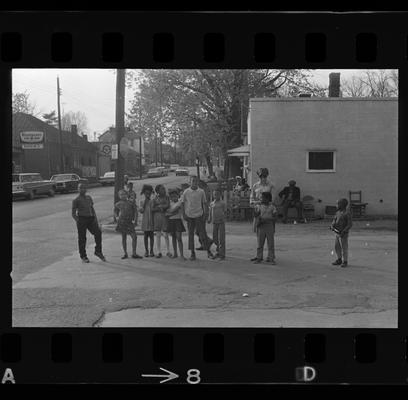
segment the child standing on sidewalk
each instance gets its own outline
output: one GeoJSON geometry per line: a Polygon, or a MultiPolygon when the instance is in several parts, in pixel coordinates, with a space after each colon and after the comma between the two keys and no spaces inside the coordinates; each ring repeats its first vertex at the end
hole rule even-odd
{"type": "Polygon", "coordinates": [[[337,210],[335,216],[333,220],[330,228],[335,234],[335,251],[337,255],[337,260],[331,264],[333,265],[339,265],[342,267],[347,267],[348,263],[348,235],[349,231],[352,226],[352,219],[350,211],[347,208],[348,203],[347,199],[344,198],[337,201],[337,210]]]}
{"type": "Polygon", "coordinates": [[[256,263],[260,263],[263,259],[263,248],[266,240],[268,244],[268,255],[265,261],[275,266],[275,251],[274,242],[275,224],[277,216],[277,209],[272,203],[272,196],[270,192],[263,192],[261,195],[261,204],[255,206],[254,214],[257,219],[256,234],[257,232],[257,256],[250,260],[256,263]]]}
{"type": "Polygon", "coordinates": [[[225,202],[221,198],[221,190],[217,189],[214,192],[214,201],[210,205],[209,219],[208,222],[213,224],[213,239],[216,246],[216,252],[215,257],[221,260],[225,260],[225,226],[226,210],[226,206],[225,202]]]}
{"type": "Polygon", "coordinates": [[[145,257],[154,257],[153,246],[154,248],[154,230],[152,210],[153,201],[151,198],[153,191],[153,186],[145,184],[142,188],[141,194],[146,198],[141,203],[140,208],[140,212],[143,214],[141,228],[144,233],[145,257]],[[150,254],[149,251],[149,238],[150,240],[150,254]]]}
{"type": "Polygon", "coordinates": [[[129,201],[131,201],[136,204],[136,201],[137,197],[136,193],[133,189],[133,182],[131,182],[129,181],[126,186],[127,197],[129,201]]]}
{"type": "Polygon", "coordinates": [[[171,256],[169,249],[169,239],[168,235],[166,231],[167,227],[167,219],[165,215],[166,210],[169,208],[169,197],[167,196],[165,187],[160,184],[155,187],[156,196],[153,200],[152,210],[153,216],[154,233],[156,231],[157,247],[157,253],[156,258],[162,258],[161,247],[161,238],[163,233],[165,239],[167,251],[167,256],[171,256]]]}
{"type": "Polygon", "coordinates": [[[124,252],[122,259],[128,259],[127,246],[127,235],[130,235],[132,239],[132,258],[138,259],[143,258],[136,253],[137,239],[135,230],[135,226],[137,222],[138,217],[136,204],[128,199],[127,194],[125,190],[120,190],[118,194],[119,194],[120,201],[117,202],[114,207],[114,212],[118,222],[117,223],[116,231],[120,232],[122,235],[122,244],[124,252]]]}
{"type": "Polygon", "coordinates": [[[170,207],[166,210],[167,224],[167,228],[166,232],[172,235],[172,242],[174,254],[170,258],[178,258],[177,249],[177,244],[179,249],[181,260],[187,260],[184,256],[183,250],[182,233],[186,231],[184,225],[182,221],[182,216],[181,203],[177,189],[172,189],[174,190],[169,190],[170,203],[170,207]]]}

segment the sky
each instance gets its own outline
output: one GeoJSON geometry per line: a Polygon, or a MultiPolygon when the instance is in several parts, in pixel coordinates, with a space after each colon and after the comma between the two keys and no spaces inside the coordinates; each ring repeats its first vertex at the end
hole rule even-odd
{"type": "MultiPolygon", "coordinates": [[[[90,140],[94,140],[94,132],[99,135],[115,123],[115,95],[116,75],[114,69],[13,69],[12,89],[14,93],[28,91],[30,99],[36,106],[35,112],[38,117],[53,110],[57,110],[57,76],[59,76],[61,92],[61,112],[76,111],[83,111],[87,117],[89,130],[88,135],[90,140]]],[[[340,72],[343,79],[361,73],[359,70],[329,69],[320,69],[311,71],[312,80],[327,87],[329,72],[340,72]]],[[[133,89],[125,89],[126,109],[130,108],[130,102],[133,96],[133,89]]]]}

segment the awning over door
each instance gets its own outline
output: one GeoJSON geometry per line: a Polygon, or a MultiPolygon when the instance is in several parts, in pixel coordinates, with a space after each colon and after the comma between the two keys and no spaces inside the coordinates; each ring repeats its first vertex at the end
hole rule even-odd
{"type": "Polygon", "coordinates": [[[250,145],[245,145],[232,149],[228,150],[227,154],[228,154],[229,157],[242,157],[249,156],[250,154],[250,145]]]}

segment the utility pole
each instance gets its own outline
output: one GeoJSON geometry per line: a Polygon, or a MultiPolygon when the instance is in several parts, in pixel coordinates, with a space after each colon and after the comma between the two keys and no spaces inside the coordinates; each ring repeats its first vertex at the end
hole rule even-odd
{"type": "Polygon", "coordinates": [[[139,163],[140,175],[140,179],[141,181],[143,177],[142,164],[142,136],[140,133],[139,142],[139,163]]]}
{"type": "Polygon", "coordinates": [[[57,75],[57,99],[58,119],[59,138],[60,148],[60,162],[61,168],[60,173],[64,173],[64,163],[63,150],[62,133],[61,122],[60,101],[61,91],[59,83],[59,78],[57,75]]]}
{"type": "Polygon", "coordinates": [[[117,156],[115,172],[114,203],[119,201],[118,191],[123,189],[124,183],[124,159],[120,151],[120,144],[121,140],[124,136],[125,127],[124,126],[125,98],[125,81],[126,69],[117,69],[116,90],[116,114],[115,118],[116,134],[116,143],[118,146],[118,156],[117,156]]]}
{"type": "Polygon", "coordinates": [[[196,159],[197,175],[199,181],[200,179],[200,160],[198,154],[197,155],[196,159]]]}
{"type": "Polygon", "coordinates": [[[158,165],[158,141],[157,132],[157,128],[156,126],[155,133],[155,158],[156,168],[158,165]]]}
{"type": "Polygon", "coordinates": [[[162,125],[162,120],[163,116],[162,111],[162,93],[160,93],[160,99],[159,97],[160,107],[160,144],[160,154],[161,166],[163,166],[163,151],[162,144],[163,140],[162,125]]]}

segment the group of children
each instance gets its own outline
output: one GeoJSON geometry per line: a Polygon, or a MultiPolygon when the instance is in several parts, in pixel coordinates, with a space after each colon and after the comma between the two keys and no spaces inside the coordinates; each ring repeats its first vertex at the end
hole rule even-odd
{"type": "MultiPolygon", "coordinates": [[[[257,236],[257,253],[255,257],[250,260],[257,264],[263,262],[263,254],[265,242],[267,242],[268,255],[265,261],[273,265],[276,265],[275,256],[275,247],[274,243],[275,225],[277,218],[277,208],[272,202],[272,195],[269,191],[261,193],[261,199],[260,204],[256,204],[254,207],[255,224],[257,236]]],[[[337,210],[329,228],[335,233],[335,251],[338,258],[331,264],[343,267],[348,267],[348,233],[352,226],[351,212],[347,208],[349,202],[344,198],[337,201],[337,210]]]]}
{"type": "MultiPolygon", "coordinates": [[[[142,214],[141,229],[144,233],[145,257],[162,257],[161,239],[164,235],[167,251],[166,255],[171,258],[177,258],[179,250],[181,259],[185,261],[182,238],[182,233],[186,231],[182,220],[187,219],[189,231],[189,248],[191,252],[190,260],[195,260],[194,241],[194,234],[198,234],[205,242],[205,222],[213,223],[213,241],[216,245],[217,251],[214,257],[210,250],[211,244],[207,244],[206,249],[210,258],[225,259],[225,232],[226,204],[221,198],[221,190],[214,190],[214,199],[209,205],[197,203],[203,210],[202,216],[186,215],[186,207],[190,212],[194,211],[194,206],[188,205],[188,196],[175,188],[167,191],[163,185],[159,184],[153,189],[152,185],[144,184],[141,193],[145,198],[137,206],[136,194],[133,190],[133,183],[129,182],[126,190],[120,190],[119,195],[120,201],[115,204],[115,215],[118,219],[116,230],[122,234],[122,244],[124,252],[122,259],[128,258],[127,247],[127,234],[132,237],[132,258],[143,258],[136,253],[137,239],[135,227],[138,223],[138,213],[142,214]],[[170,252],[169,235],[172,239],[173,253],[170,252]],[[155,233],[156,235],[156,256],[154,252],[155,233]],[[197,228],[204,225],[204,233],[197,228]],[[199,224],[193,219],[197,219],[204,223],[199,224]]],[[[272,202],[272,196],[270,192],[263,192],[259,203],[254,206],[255,225],[257,237],[257,255],[250,260],[256,263],[262,263],[265,242],[267,242],[268,255],[265,261],[273,265],[276,265],[274,238],[277,215],[277,208],[272,202]]],[[[337,203],[337,211],[330,227],[335,234],[335,249],[338,259],[332,263],[343,267],[348,266],[348,234],[352,224],[351,215],[347,208],[348,203],[347,199],[340,199],[337,203]]],[[[192,188],[197,192],[197,184],[193,178],[192,188]]],[[[192,193],[191,199],[195,199],[195,192],[192,193]]]]}
{"type": "MultiPolygon", "coordinates": [[[[154,257],[159,258],[163,257],[162,250],[162,237],[164,237],[167,253],[168,258],[177,258],[180,253],[181,260],[186,260],[183,247],[182,235],[186,230],[182,219],[186,219],[188,223],[195,218],[189,218],[186,214],[186,207],[187,212],[196,206],[194,202],[194,197],[185,196],[176,188],[167,190],[161,183],[153,189],[152,185],[144,184],[141,193],[145,198],[137,204],[137,196],[133,189],[133,183],[129,182],[124,189],[119,191],[119,200],[114,207],[114,213],[117,220],[116,230],[122,234],[122,245],[124,253],[122,259],[128,258],[127,245],[127,235],[132,238],[132,258],[143,258],[136,253],[137,244],[136,227],[138,223],[139,214],[142,214],[141,226],[144,236],[145,257],[154,257]],[[170,251],[169,235],[172,239],[173,254],[170,251]],[[155,237],[156,235],[156,255],[154,251],[155,237]]],[[[207,221],[213,223],[213,241],[217,247],[216,255],[211,254],[211,258],[225,259],[225,219],[226,209],[225,204],[221,199],[221,191],[214,191],[214,200],[207,208],[207,213],[203,208],[203,216],[207,221]]],[[[188,248],[192,251],[190,259],[195,259],[194,243],[188,248]]],[[[192,232],[194,242],[194,235],[202,233],[194,228],[192,232]]],[[[201,193],[202,189],[196,188],[197,193],[201,193]]]]}

